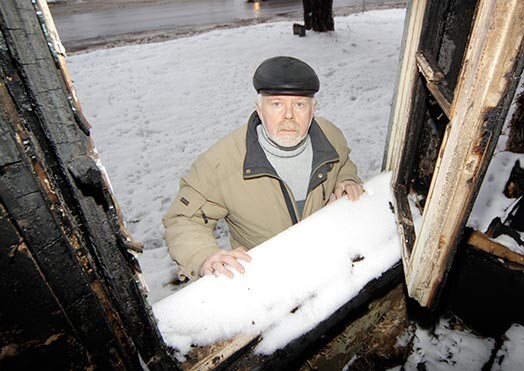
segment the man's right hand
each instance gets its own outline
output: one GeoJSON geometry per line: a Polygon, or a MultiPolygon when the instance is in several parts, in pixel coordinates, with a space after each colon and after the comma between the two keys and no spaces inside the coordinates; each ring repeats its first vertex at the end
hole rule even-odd
{"type": "Polygon", "coordinates": [[[251,262],[251,257],[249,256],[244,248],[240,247],[233,250],[220,250],[214,253],[205,260],[202,265],[200,271],[200,276],[213,274],[217,275],[221,274],[233,279],[234,273],[228,268],[232,268],[242,274],[245,272],[245,269],[239,261],[240,260],[247,262],[251,262]]]}

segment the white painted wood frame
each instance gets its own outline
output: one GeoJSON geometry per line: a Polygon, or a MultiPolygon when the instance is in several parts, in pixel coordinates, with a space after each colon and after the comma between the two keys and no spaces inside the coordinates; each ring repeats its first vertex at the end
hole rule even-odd
{"type": "MultiPolygon", "coordinates": [[[[523,54],[524,10],[520,0],[479,0],[468,45],[452,103],[449,122],[436,165],[424,210],[421,227],[417,234],[411,254],[403,242],[403,259],[408,294],[423,306],[430,307],[435,304],[441,286],[482,181],[500,132],[503,117],[507,112],[507,95],[513,93],[515,84],[512,80],[520,78],[515,72],[523,54]]],[[[415,81],[417,77],[415,56],[417,51],[424,11],[421,6],[427,2],[414,0],[411,4],[407,22],[408,28],[396,99],[391,117],[389,145],[384,168],[393,171],[393,186],[397,180],[404,147],[409,144],[404,140],[413,99],[415,81]]]]}

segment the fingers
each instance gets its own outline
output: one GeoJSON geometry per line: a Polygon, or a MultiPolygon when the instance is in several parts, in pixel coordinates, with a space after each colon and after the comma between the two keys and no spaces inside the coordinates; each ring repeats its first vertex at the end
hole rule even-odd
{"type": "Polygon", "coordinates": [[[340,199],[343,195],[345,190],[344,187],[344,182],[341,182],[337,184],[334,190],[334,193],[335,199],[340,199]]]}
{"type": "MultiPolygon", "coordinates": [[[[339,199],[346,195],[350,200],[355,201],[359,199],[364,192],[362,185],[351,180],[346,180],[348,181],[343,181],[337,184],[335,188],[333,193],[332,198],[339,199]]],[[[332,201],[330,198],[330,202],[332,201]]]]}
{"type": "Polygon", "coordinates": [[[354,201],[358,200],[363,193],[363,189],[361,185],[357,183],[351,183],[353,184],[346,185],[345,188],[345,192],[350,200],[354,201]]]}
{"type": "Polygon", "coordinates": [[[200,271],[201,275],[208,275],[212,274],[219,275],[224,275],[230,278],[234,277],[233,269],[242,274],[245,272],[245,268],[238,260],[242,260],[246,262],[250,262],[251,258],[243,248],[239,248],[230,251],[226,250],[221,250],[216,252],[206,259],[203,264],[200,271]]]}
{"type": "Polygon", "coordinates": [[[235,249],[230,251],[231,255],[238,259],[245,260],[243,261],[250,262],[251,260],[251,256],[248,254],[247,253],[245,249],[241,247],[235,249]]]}
{"type": "Polygon", "coordinates": [[[201,276],[213,274],[213,269],[211,266],[212,262],[208,262],[209,259],[203,263],[201,268],[200,273],[201,276]]]}
{"type": "MultiPolygon", "coordinates": [[[[225,268],[225,265],[229,266],[233,268],[242,274],[246,271],[242,264],[241,265],[237,259],[237,258],[227,255],[229,256],[224,256],[221,263],[225,268]]],[[[229,272],[229,270],[225,269],[229,272]]]]}
{"type": "Polygon", "coordinates": [[[201,270],[201,275],[203,276],[212,274],[212,271],[210,267],[204,268],[203,266],[201,270]]]}
{"type": "Polygon", "coordinates": [[[220,262],[215,262],[212,266],[213,270],[212,274],[213,274],[217,275],[215,276],[224,275],[229,278],[233,278],[234,277],[234,273],[228,269],[224,263],[220,262]]]}

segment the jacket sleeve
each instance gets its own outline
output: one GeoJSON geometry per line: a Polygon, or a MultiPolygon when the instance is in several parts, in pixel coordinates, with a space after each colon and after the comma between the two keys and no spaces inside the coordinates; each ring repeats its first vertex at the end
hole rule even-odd
{"type": "Polygon", "coordinates": [[[202,168],[202,160],[197,160],[193,165],[188,175],[181,179],[179,193],[169,208],[162,221],[165,227],[165,237],[170,255],[179,264],[179,279],[189,278],[194,280],[198,278],[202,263],[213,253],[219,249],[213,234],[214,229],[219,219],[227,216],[227,209],[209,195],[214,187],[213,176],[208,170],[202,168]]]}
{"type": "Polygon", "coordinates": [[[349,153],[352,151],[347,147],[348,146],[344,138],[344,149],[342,152],[340,157],[341,161],[340,169],[337,178],[337,184],[342,181],[347,180],[352,180],[358,183],[362,183],[361,179],[357,176],[357,168],[355,164],[351,160],[349,157],[349,153]]]}

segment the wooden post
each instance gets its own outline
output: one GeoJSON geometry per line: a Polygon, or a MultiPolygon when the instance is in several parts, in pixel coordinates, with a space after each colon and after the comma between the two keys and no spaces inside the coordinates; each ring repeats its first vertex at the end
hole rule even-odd
{"type": "Polygon", "coordinates": [[[410,119],[416,97],[416,85],[418,81],[418,72],[416,60],[416,51],[418,51],[424,23],[424,16],[426,12],[427,4],[427,0],[408,2],[401,49],[404,53],[399,65],[399,74],[397,78],[397,87],[394,98],[388,133],[387,144],[384,155],[383,169],[393,172],[392,184],[396,184],[398,180],[401,157],[406,143],[405,139],[410,128],[410,119]]]}

